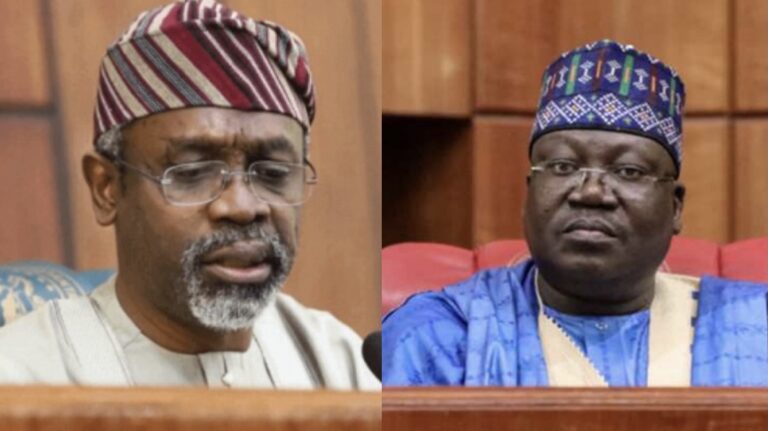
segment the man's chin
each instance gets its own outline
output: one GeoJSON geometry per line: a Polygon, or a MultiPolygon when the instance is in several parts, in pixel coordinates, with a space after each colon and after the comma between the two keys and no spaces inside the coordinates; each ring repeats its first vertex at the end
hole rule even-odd
{"type": "Polygon", "coordinates": [[[572,251],[560,253],[554,260],[543,265],[548,269],[568,278],[572,280],[600,280],[606,278],[612,278],[617,272],[621,272],[622,265],[613,253],[605,253],[597,251],[584,251],[580,252],[572,251]]]}
{"type": "Polygon", "coordinates": [[[235,331],[250,328],[265,309],[274,301],[279,288],[277,282],[257,284],[210,284],[200,285],[200,291],[190,292],[189,307],[192,317],[203,326],[210,329],[226,332],[235,331]]]}

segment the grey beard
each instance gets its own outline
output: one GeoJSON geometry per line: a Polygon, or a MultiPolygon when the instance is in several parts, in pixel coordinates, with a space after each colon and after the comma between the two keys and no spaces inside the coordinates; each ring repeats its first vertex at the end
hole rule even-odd
{"type": "Polygon", "coordinates": [[[189,246],[182,255],[182,274],[176,286],[178,297],[182,298],[193,319],[207,328],[228,332],[251,327],[261,312],[273,299],[284,283],[292,266],[294,256],[281,241],[276,233],[266,233],[258,224],[246,227],[228,227],[201,238],[189,246]],[[214,283],[206,282],[201,274],[201,259],[210,252],[238,241],[259,240],[268,245],[270,250],[266,261],[271,264],[272,271],[268,279],[262,283],[247,284],[214,283]]]}

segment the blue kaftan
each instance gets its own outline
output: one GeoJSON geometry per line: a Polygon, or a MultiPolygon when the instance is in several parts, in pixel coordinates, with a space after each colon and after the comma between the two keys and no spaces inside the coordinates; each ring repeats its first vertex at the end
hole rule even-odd
{"type": "MultiPolygon", "coordinates": [[[[383,326],[383,384],[390,386],[434,385],[496,386],[547,386],[547,373],[537,326],[538,305],[534,288],[535,266],[531,260],[511,268],[499,268],[482,271],[465,281],[447,287],[441,291],[417,294],[384,318],[383,326]]],[[[703,276],[698,293],[698,313],[695,319],[691,383],[697,386],[768,386],[768,285],[703,276]]],[[[611,386],[645,386],[647,381],[649,315],[647,310],[625,316],[591,317],[565,315],[545,306],[545,313],[554,319],[583,351],[611,386]]]]}

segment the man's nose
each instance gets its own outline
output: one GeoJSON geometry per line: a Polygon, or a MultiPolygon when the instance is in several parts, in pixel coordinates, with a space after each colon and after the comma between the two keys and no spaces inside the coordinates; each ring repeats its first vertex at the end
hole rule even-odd
{"type": "Polygon", "coordinates": [[[271,209],[270,205],[254,193],[249,183],[247,174],[243,172],[233,172],[231,176],[220,196],[209,204],[208,209],[211,219],[215,221],[221,221],[225,220],[240,224],[249,224],[255,221],[262,221],[270,216],[271,209]]]}
{"type": "Polygon", "coordinates": [[[609,177],[610,174],[601,169],[585,169],[580,172],[577,181],[574,185],[568,196],[569,203],[577,205],[598,206],[611,208],[618,205],[618,201],[614,187],[609,177]]]}

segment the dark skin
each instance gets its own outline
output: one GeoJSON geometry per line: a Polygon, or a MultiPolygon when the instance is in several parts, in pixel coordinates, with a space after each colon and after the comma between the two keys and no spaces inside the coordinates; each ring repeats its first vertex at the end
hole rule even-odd
{"type": "MultiPolygon", "coordinates": [[[[543,302],[564,313],[579,315],[618,315],[631,313],[647,308],[653,299],[655,274],[668,250],[672,236],[680,232],[682,225],[681,220],[685,188],[678,180],[653,183],[639,192],[635,190],[611,189],[599,174],[590,173],[583,184],[577,184],[568,189],[555,187],[542,176],[535,174],[528,178],[528,192],[524,213],[524,227],[531,254],[539,270],[538,283],[543,302]]],[[[531,158],[532,166],[555,160],[576,161],[580,166],[596,168],[621,164],[641,167],[656,177],[675,176],[675,167],[671,157],[659,143],[647,138],[625,133],[596,130],[562,130],[543,135],[533,144],[531,158]]]]}
{"type": "MultiPolygon", "coordinates": [[[[84,156],[82,164],[98,223],[104,226],[115,225],[119,273],[116,282],[117,297],[125,312],[146,336],[164,348],[181,353],[199,353],[213,351],[246,351],[252,338],[251,328],[230,332],[216,331],[198,324],[175,296],[173,286],[180,277],[182,252],[193,242],[223,226],[259,224],[266,230],[277,233],[289,250],[294,251],[297,245],[300,207],[268,205],[253,194],[239,175],[232,181],[219,198],[207,204],[181,207],[168,204],[157,184],[129,170],[122,170],[108,160],[94,153],[84,156]]],[[[207,107],[175,110],[149,116],[136,121],[124,130],[123,159],[157,176],[172,165],[205,160],[224,160],[234,169],[244,169],[255,160],[273,160],[302,163],[303,128],[295,120],[278,114],[207,107]]]]}

